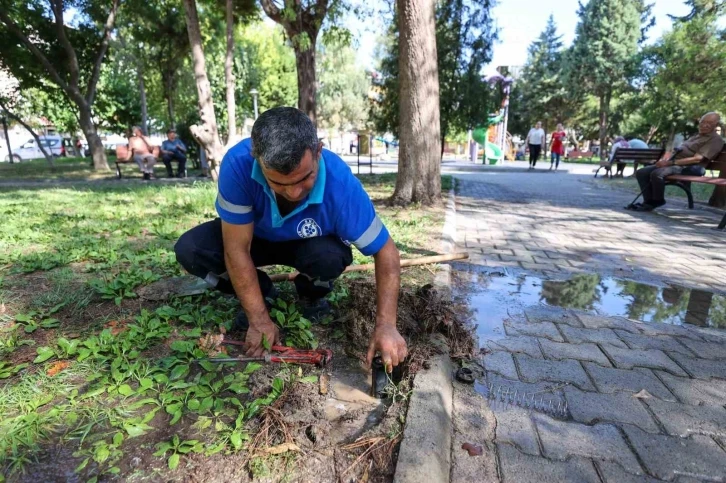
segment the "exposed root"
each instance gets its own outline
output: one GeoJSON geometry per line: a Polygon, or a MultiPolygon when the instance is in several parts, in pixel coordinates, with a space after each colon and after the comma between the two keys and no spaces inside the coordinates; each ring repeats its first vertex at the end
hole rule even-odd
{"type": "Polygon", "coordinates": [[[350,444],[341,447],[340,449],[346,451],[358,451],[363,450],[349,467],[341,473],[340,478],[342,481],[345,476],[359,465],[362,461],[370,461],[372,464],[372,469],[370,463],[367,467],[365,471],[367,475],[371,469],[381,471],[388,467],[391,463],[393,458],[393,450],[400,440],[400,434],[392,439],[384,437],[374,437],[362,438],[350,444]]]}

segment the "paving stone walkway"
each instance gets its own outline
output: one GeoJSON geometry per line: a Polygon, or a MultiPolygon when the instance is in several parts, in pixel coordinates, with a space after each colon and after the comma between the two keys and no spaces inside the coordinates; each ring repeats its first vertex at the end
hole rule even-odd
{"type": "MultiPolygon", "coordinates": [[[[726,482],[726,331],[665,324],[649,324],[620,317],[610,317],[569,309],[536,305],[510,316],[504,323],[504,338],[479,342],[483,349],[482,372],[474,387],[455,382],[451,482],[627,482],[726,482]],[[483,445],[484,455],[472,457],[460,447],[465,443],[483,445]]],[[[720,216],[703,211],[685,219],[678,205],[662,214],[633,214],[620,209],[630,198],[618,192],[599,189],[577,177],[561,173],[495,172],[458,176],[457,206],[458,246],[470,253],[473,266],[506,267],[558,277],[584,271],[648,281],[675,282],[688,286],[722,290],[726,285],[725,235],[709,229],[720,216]]]]}
{"type": "Polygon", "coordinates": [[[664,281],[723,292],[726,288],[726,233],[714,230],[722,215],[701,209],[687,210],[683,202],[671,196],[665,208],[652,213],[636,213],[622,209],[634,196],[593,183],[590,176],[547,171],[533,172],[508,170],[455,175],[458,180],[457,199],[457,231],[459,245],[469,251],[472,262],[481,265],[537,270],[548,275],[585,271],[643,280],[664,281]]]}

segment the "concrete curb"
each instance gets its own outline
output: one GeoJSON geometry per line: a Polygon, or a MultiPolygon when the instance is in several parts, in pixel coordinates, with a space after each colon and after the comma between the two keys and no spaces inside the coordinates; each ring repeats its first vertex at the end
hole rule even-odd
{"type": "MultiPolygon", "coordinates": [[[[423,369],[415,376],[414,385],[409,403],[403,439],[401,443],[394,480],[394,483],[436,483],[449,481],[451,462],[451,445],[453,430],[452,414],[453,410],[453,366],[449,356],[448,344],[442,336],[434,335],[431,341],[441,349],[442,353],[431,359],[430,370],[423,369]]],[[[456,245],[456,217],[455,194],[452,188],[446,202],[446,216],[442,234],[441,249],[442,253],[454,252],[456,245]]],[[[437,289],[450,290],[451,278],[451,267],[445,263],[436,274],[434,284],[437,289]]]]}
{"type": "Polygon", "coordinates": [[[395,475],[393,483],[431,483],[448,482],[451,464],[451,454],[453,395],[452,371],[453,367],[448,354],[448,347],[444,347],[446,352],[431,359],[430,370],[423,369],[416,375],[408,409],[403,439],[401,443],[395,475]]]}
{"type": "MultiPolygon", "coordinates": [[[[455,188],[449,191],[446,203],[446,212],[444,225],[442,230],[441,243],[441,253],[453,253],[456,248],[456,232],[457,226],[456,201],[455,188]]],[[[434,280],[434,286],[438,289],[450,290],[451,282],[451,268],[449,264],[442,264],[439,268],[434,280]]]]}

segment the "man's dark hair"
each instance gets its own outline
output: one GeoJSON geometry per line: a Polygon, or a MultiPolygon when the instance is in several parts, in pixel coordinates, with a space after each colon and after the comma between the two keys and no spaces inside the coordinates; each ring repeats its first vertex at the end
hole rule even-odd
{"type": "Polygon", "coordinates": [[[288,174],[293,171],[299,166],[306,151],[310,149],[314,156],[317,151],[318,143],[317,130],[311,120],[301,111],[292,107],[277,107],[266,111],[260,115],[254,124],[251,135],[252,143],[252,155],[266,167],[282,174],[288,174]]]}

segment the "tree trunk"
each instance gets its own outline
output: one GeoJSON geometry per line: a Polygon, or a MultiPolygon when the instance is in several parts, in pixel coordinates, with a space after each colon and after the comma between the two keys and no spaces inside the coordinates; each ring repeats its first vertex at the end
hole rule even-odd
{"type": "Polygon", "coordinates": [[[439,88],[435,24],[435,0],[397,0],[399,18],[400,46],[399,71],[399,100],[400,106],[399,139],[400,144],[399,167],[395,190],[392,199],[392,203],[405,205],[414,202],[430,205],[439,200],[441,191],[440,176],[440,165],[441,135],[439,99],[439,88]]]}
{"type": "Polygon", "coordinates": [[[316,39],[311,37],[311,45],[307,50],[301,51],[297,46],[295,50],[298,84],[298,108],[305,113],[317,126],[316,111],[316,88],[315,51],[316,39]]]}
{"type": "Polygon", "coordinates": [[[233,69],[234,37],[234,31],[233,0],[226,0],[226,38],[227,42],[225,64],[226,96],[227,106],[228,128],[227,142],[234,140],[237,133],[236,123],[235,86],[235,79],[233,69]]]}
{"type": "Polygon", "coordinates": [[[600,95],[599,116],[599,132],[600,154],[600,160],[604,159],[607,155],[607,139],[608,119],[610,100],[610,92],[600,95]]]}
{"type": "Polygon", "coordinates": [[[94,169],[99,170],[109,170],[109,168],[104,148],[100,137],[98,136],[96,127],[92,119],[91,110],[86,106],[79,106],[79,117],[81,129],[86,137],[92,157],[94,169]]]}
{"type": "Polygon", "coordinates": [[[7,126],[7,121],[5,117],[3,115],[2,120],[2,122],[4,134],[6,142],[8,153],[8,160],[10,164],[13,164],[14,162],[12,151],[10,146],[10,142],[9,137],[7,126]]]}
{"type": "Polygon", "coordinates": [[[167,104],[168,116],[170,124],[170,126],[175,127],[176,123],[175,122],[175,114],[174,109],[173,96],[169,95],[167,99],[167,104]]]}
{"type": "Polygon", "coordinates": [[[143,135],[148,135],[148,110],[146,93],[144,79],[144,74],[143,69],[141,65],[141,61],[138,59],[136,60],[139,64],[137,71],[139,85],[139,89],[141,109],[141,127],[143,135]]]}
{"type": "Polygon", "coordinates": [[[200,125],[190,125],[190,132],[205,151],[210,168],[212,178],[216,181],[218,177],[218,167],[222,159],[224,150],[219,138],[210,85],[206,71],[206,67],[198,16],[197,11],[196,0],[183,0],[186,16],[187,29],[192,52],[194,72],[198,94],[198,101],[201,121],[200,125]]]}
{"type": "MultiPolygon", "coordinates": [[[[4,103],[0,102],[0,107],[8,116],[16,121],[28,131],[36,142],[38,146],[51,168],[55,168],[52,157],[43,146],[39,137],[32,128],[17,115],[11,112],[4,103]]],[[[9,156],[11,153],[9,139],[5,118],[3,116],[3,125],[5,133],[6,143],[7,141],[9,156]]],[[[12,157],[10,157],[10,162],[12,162],[12,157]]]]}

